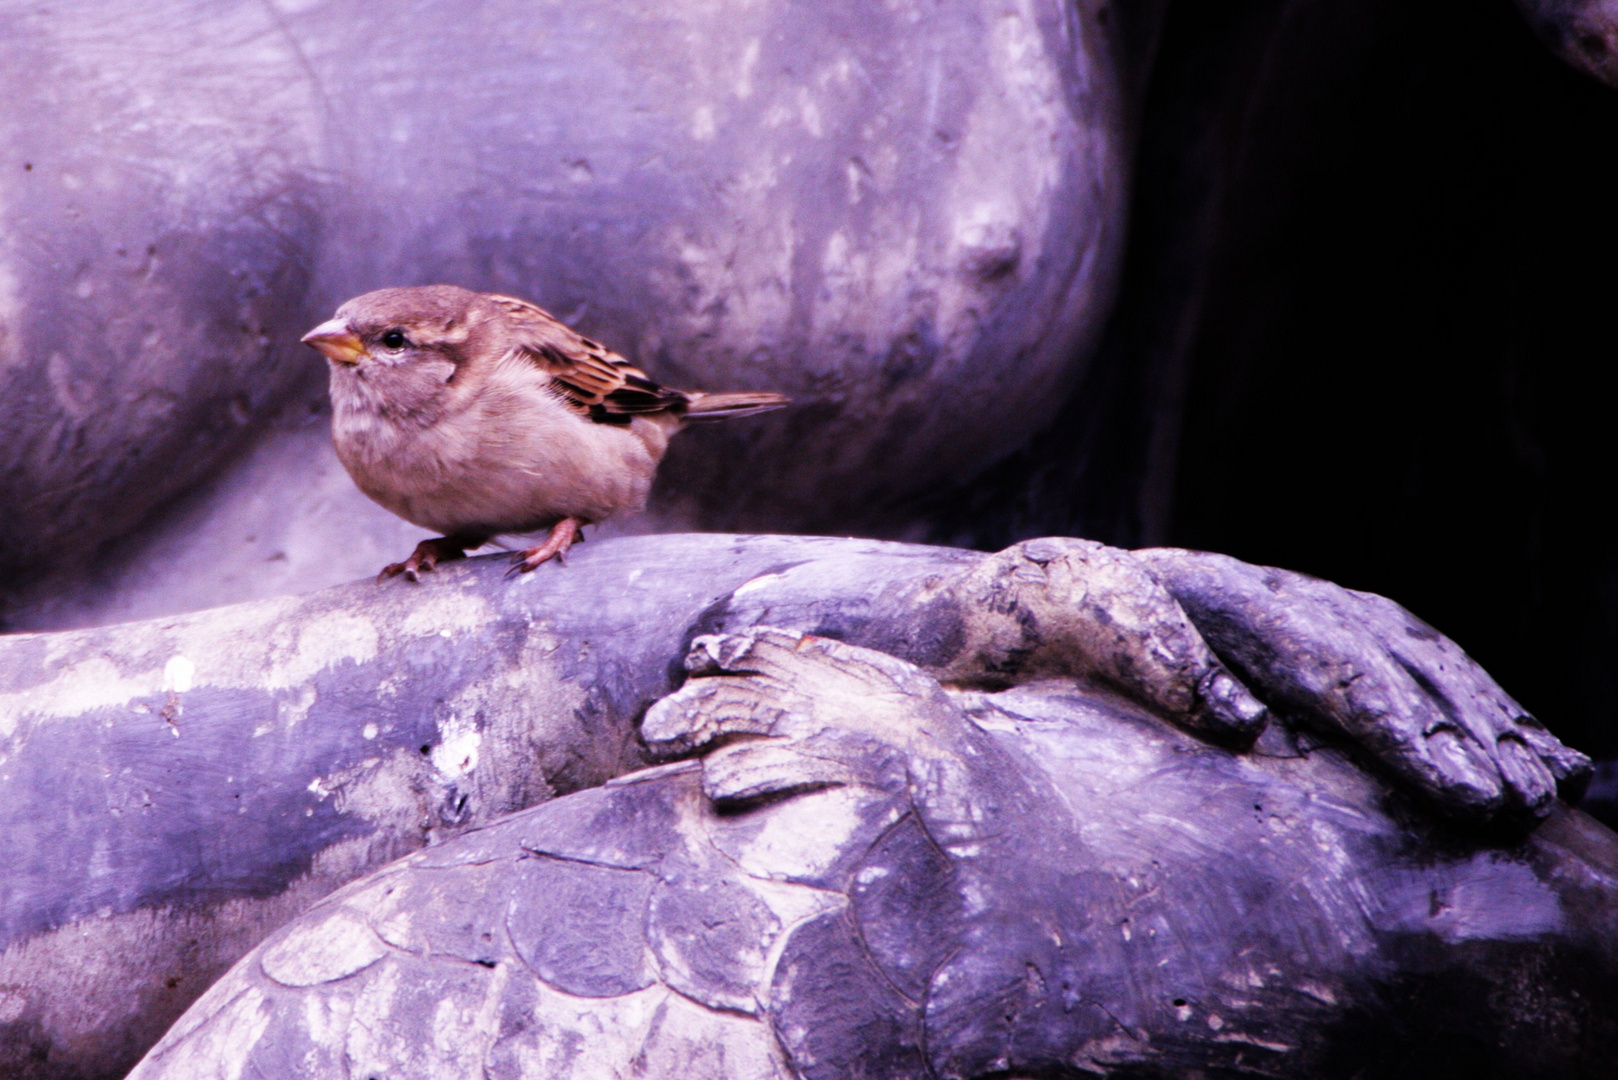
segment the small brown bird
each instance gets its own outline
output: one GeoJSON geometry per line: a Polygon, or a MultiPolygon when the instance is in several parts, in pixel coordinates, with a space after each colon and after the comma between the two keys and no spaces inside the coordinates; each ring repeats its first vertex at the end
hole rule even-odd
{"type": "Polygon", "coordinates": [[[642,507],[670,437],[688,420],[743,416],[781,408],[789,399],[767,392],[706,393],[661,387],[619,355],[577,333],[535,305],[514,298],[442,285],[376,290],[348,301],[328,320],[301,338],[329,360],[334,448],[362,492],[397,516],[444,535],[421,542],[407,560],[384,567],[381,577],[403,574],[410,580],[501,535],[550,530],[545,542],[517,553],[512,573],[531,570],[555,556],[561,562],[583,526],[642,507]]]}

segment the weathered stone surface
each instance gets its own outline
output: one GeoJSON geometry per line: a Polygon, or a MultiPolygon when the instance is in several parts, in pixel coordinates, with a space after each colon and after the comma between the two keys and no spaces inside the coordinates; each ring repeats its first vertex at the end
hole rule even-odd
{"type": "Polygon", "coordinates": [[[333,453],[327,414],[309,411],[276,418],[230,467],[175,502],[131,536],[118,540],[116,553],[83,568],[59,567],[12,581],[0,599],[0,616],[7,631],[45,631],[97,626],[206,609],[224,604],[299,594],[371,576],[431,534],[379,508],[360,492],[333,453]]]}
{"type": "MultiPolygon", "coordinates": [[[[1221,671],[1233,690],[1222,701],[1251,700],[1154,575],[1165,576],[1162,552],[1149,562],[1078,540],[1035,540],[998,555],[852,540],[686,535],[586,543],[569,563],[509,582],[502,558],[451,565],[421,585],[364,582],[318,594],[91,631],[0,638],[0,945],[0,985],[6,986],[0,1065],[52,1075],[118,1075],[216,974],[269,932],[334,888],[408,851],[560,793],[586,788],[647,762],[636,719],[685,677],[685,662],[721,669],[735,657],[722,644],[686,657],[693,639],[769,623],[878,649],[970,687],[1076,672],[1196,730],[1198,697],[1221,671]]],[[[741,809],[789,788],[842,790],[857,782],[897,792],[913,781],[905,763],[871,733],[840,731],[824,749],[774,740],[708,753],[700,786],[716,805],[741,809]]],[[[552,858],[636,874],[661,861],[672,819],[652,803],[610,803],[601,816],[524,843],[552,858]]],[[[810,887],[828,887],[848,871],[843,832],[750,835],[740,822],[720,845],[728,859],[810,887]]],[[[668,750],[757,733],[756,693],[712,676],[692,684],[707,699],[677,698],[693,720],[659,734],[677,706],[667,703],[648,732],[668,750]]],[[[694,959],[704,892],[659,898],[659,955],[684,994],[738,1008],[738,989],[694,959]]],[[[509,923],[529,965],[576,993],[640,985],[630,956],[553,951],[532,912],[509,923]]],[[[1333,729],[1329,687],[1317,701],[1255,668],[1254,688],[1352,739],[1374,758],[1392,736],[1419,732],[1432,706],[1421,694],[1399,698],[1384,715],[1333,729]]],[[[478,940],[463,929],[433,945],[404,916],[377,931],[390,948],[448,953],[477,963],[478,940]]],[[[467,874],[499,857],[499,846],[477,832],[461,844],[429,849],[420,865],[467,874]]],[[[1436,671],[1424,692],[1469,710],[1482,673],[1436,671]]],[[[1359,627],[1337,641],[1348,660],[1377,653],[1376,627],[1359,627]]],[[[1246,608],[1253,629],[1299,610],[1297,597],[1246,608]]],[[[1256,753],[1292,752],[1284,730],[1260,735],[1256,753]]],[[[1217,642],[1241,623],[1221,613],[1208,622],[1217,642]]],[[[882,810],[849,806],[847,819],[864,829],[882,810]]],[[[564,875],[547,885],[564,905],[578,892],[564,875]]],[[[1477,820],[1495,808],[1455,803],[1449,808],[1477,820]]],[[[456,886],[441,884],[432,902],[451,909],[456,886]]],[[[1230,565],[1232,588],[1253,568],[1230,565]]],[[[1436,779],[1419,797],[1444,799],[1436,779]]]]}
{"type": "MultiPolygon", "coordinates": [[[[1466,845],[1408,808],[1400,796],[1331,749],[1243,755],[1204,745],[1119,697],[1062,677],[991,694],[947,691],[916,667],[884,654],[794,632],[764,629],[698,642],[693,679],[646,716],[653,751],[718,738],[699,761],[637,773],[515,816],[442,848],[476,844],[482,877],[465,883],[490,952],[471,969],[453,957],[400,949],[373,966],[337,965],[323,984],[288,986],[269,966],[290,939],[319,927],[349,955],[356,924],[405,910],[425,924],[451,917],[421,894],[399,905],[400,886],[443,874],[424,853],[330,899],[242,960],[143,1061],[131,1080],[273,1073],[296,1061],[300,1076],[348,1077],[382,1059],[397,1076],[579,1078],[629,1072],[650,1077],[720,1076],[830,1078],[1128,1073],[1157,1076],[1598,1076],[1618,1051],[1618,1017],[1592,1006],[1618,990],[1618,837],[1576,811],[1561,809],[1529,840],[1490,847],[1466,845]],[[610,872],[646,879],[620,929],[653,960],[651,982],[579,997],[530,962],[508,927],[553,833],[563,846],[608,821],[626,822],[643,861],[610,872]],[[714,799],[708,770],[718,755],[762,755],[774,780],[743,804],[714,799]],[[832,852],[840,870],[813,886],[798,878],[802,849],[832,852]],[[839,783],[783,764],[781,745],[843,769],[839,783]],[[727,725],[750,694],[756,739],[726,744],[727,725]],[[643,812],[666,824],[654,852],[633,824],[643,812]],[[669,946],[668,896],[683,896],[669,946]]],[[[592,892],[540,889],[556,950],[584,969],[625,943],[602,940],[592,892]]]]}
{"type": "Polygon", "coordinates": [[[504,918],[513,947],[537,978],[563,992],[580,997],[617,997],[644,989],[654,981],[645,945],[647,910],[654,879],[645,868],[608,866],[560,858],[547,858],[543,853],[524,862],[512,887],[512,897],[504,918]]]}
{"type": "Polygon", "coordinates": [[[127,10],[100,3],[42,10],[11,8],[0,18],[0,395],[0,502],[8,516],[0,553],[8,578],[21,566],[72,556],[129,530],[153,509],[212,472],[309,374],[308,365],[290,362],[322,230],[317,156],[322,124],[320,95],[264,5],[239,4],[127,10]]]}
{"type": "Polygon", "coordinates": [[[1517,0],[1519,6],[1534,29],[1551,49],[1568,64],[1614,86],[1618,86],[1618,0],[1517,0]]]}
{"type": "MultiPolygon", "coordinates": [[[[686,435],[667,462],[656,514],[665,523],[809,529],[892,527],[907,504],[1012,450],[1056,410],[1107,313],[1121,252],[1125,198],[1123,114],[1113,43],[1094,6],[1036,0],[816,4],[488,3],[476,12],[333,0],[284,7],[240,1],[167,5],[133,19],[110,3],[6,15],[0,185],[0,388],[12,404],[0,429],[0,503],[13,511],[0,550],[5,569],[74,563],[219,467],[252,426],[287,402],[300,409],[321,367],[295,337],[348,296],[383,285],[446,281],[518,294],[541,303],[676,386],[784,390],[798,406],[776,419],[686,435]]],[[[248,596],[251,546],[214,553],[215,602],[248,596]]],[[[311,495],[260,469],[256,494],[296,518],[311,495]]]]}
{"type": "Polygon", "coordinates": [[[286,598],[155,622],[56,635],[19,635],[0,639],[0,905],[0,985],[10,986],[0,1072],[48,1050],[56,1074],[118,1075],[216,974],[267,932],[341,883],[443,835],[577,788],[592,786],[643,762],[633,718],[670,687],[694,620],[729,592],[772,568],[829,553],[862,551],[894,570],[893,556],[945,569],[975,554],[841,542],[695,537],[585,544],[567,567],[506,582],[504,560],[479,560],[435,576],[424,588],[361,583],[303,598],[286,598]]]}

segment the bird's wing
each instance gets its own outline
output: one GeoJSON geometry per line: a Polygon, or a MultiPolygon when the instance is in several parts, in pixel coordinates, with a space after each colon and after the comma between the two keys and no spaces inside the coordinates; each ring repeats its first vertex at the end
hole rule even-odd
{"type": "Polygon", "coordinates": [[[511,297],[496,295],[490,296],[510,330],[513,353],[547,373],[557,394],[578,413],[597,423],[626,424],[636,415],[683,411],[690,401],[686,393],[661,386],[621,356],[579,334],[534,304],[511,297]]]}

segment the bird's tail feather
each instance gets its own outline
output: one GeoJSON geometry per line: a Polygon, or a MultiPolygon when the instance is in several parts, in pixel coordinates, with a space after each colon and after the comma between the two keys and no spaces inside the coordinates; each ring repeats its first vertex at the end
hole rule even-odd
{"type": "Polygon", "coordinates": [[[691,420],[723,419],[757,414],[781,408],[790,403],[790,399],[783,395],[769,392],[731,392],[715,393],[691,392],[684,416],[691,420]]]}

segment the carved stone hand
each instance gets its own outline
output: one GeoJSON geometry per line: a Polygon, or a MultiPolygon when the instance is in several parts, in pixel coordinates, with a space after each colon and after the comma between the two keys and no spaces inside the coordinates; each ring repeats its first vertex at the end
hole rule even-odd
{"type": "Polygon", "coordinates": [[[1489,820],[1502,815],[1544,817],[1558,792],[1575,801],[1592,773],[1590,759],[1557,740],[1453,642],[1391,600],[1292,572],[1251,565],[1225,556],[1171,549],[1150,549],[1134,554],[1174,596],[1221,659],[1266,701],[1308,725],[1349,737],[1403,781],[1422,791],[1444,811],[1462,819],[1489,820]]]}

